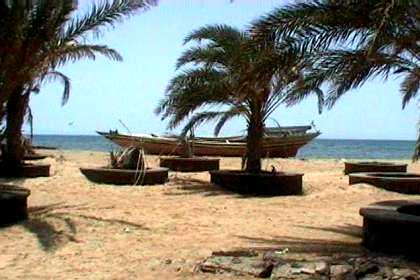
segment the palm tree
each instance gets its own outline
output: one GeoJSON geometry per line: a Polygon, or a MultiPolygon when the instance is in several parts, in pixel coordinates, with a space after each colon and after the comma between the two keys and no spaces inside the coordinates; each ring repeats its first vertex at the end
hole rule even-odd
{"type": "MultiPolygon", "coordinates": [[[[299,42],[301,51],[313,53],[308,63],[313,65],[311,78],[304,82],[320,85],[322,80],[329,82],[329,88],[325,103],[331,108],[341,96],[351,89],[361,87],[368,79],[380,76],[386,79],[390,75],[404,76],[400,87],[403,108],[418,94],[420,86],[420,39],[419,16],[420,2],[416,0],[373,0],[369,1],[357,0],[352,1],[312,0],[279,8],[253,23],[252,32],[256,40],[263,40],[267,37],[274,37],[278,42],[288,38],[294,38],[299,42]]],[[[298,95],[288,97],[289,103],[302,98],[298,95]]],[[[415,157],[419,157],[420,149],[416,149],[415,157]]],[[[420,144],[420,133],[417,143],[420,144]]]]}
{"type": "MultiPolygon", "coordinates": [[[[189,118],[182,132],[183,135],[199,124],[211,120],[217,120],[215,131],[216,136],[226,122],[235,117],[243,117],[247,123],[247,137],[246,172],[257,173],[261,171],[262,144],[264,129],[264,124],[268,117],[281,103],[286,93],[293,91],[294,85],[299,83],[304,77],[304,65],[300,64],[302,57],[296,50],[292,44],[284,43],[282,49],[275,48],[274,42],[267,41],[262,44],[254,44],[249,33],[240,31],[227,25],[213,25],[203,27],[189,34],[184,40],[185,44],[193,41],[199,43],[184,52],[178,60],[177,69],[181,68],[185,69],[173,78],[168,85],[165,98],[159,104],[155,112],[162,115],[162,119],[169,119],[169,128],[174,128],[189,118]],[[201,107],[218,106],[227,110],[205,111],[198,111],[201,107]],[[195,66],[186,67],[191,64],[195,66]]],[[[321,91],[316,91],[322,98],[321,91]]]]}
{"type": "Polygon", "coordinates": [[[70,79],[55,69],[69,62],[73,62],[85,58],[94,60],[97,55],[103,55],[110,59],[119,61],[123,59],[117,51],[104,45],[91,44],[86,40],[90,36],[99,37],[103,27],[114,26],[117,21],[138,11],[143,11],[155,4],[157,0],[125,0],[103,1],[92,5],[89,11],[83,15],[78,15],[74,12],[77,6],[74,0],[62,0],[58,1],[44,0],[0,0],[0,65],[0,111],[4,112],[6,120],[6,147],[3,154],[3,165],[13,172],[20,168],[23,162],[22,134],[21,130],[31,93],[38,92],[44,82],[54,80],[60,80],[64,85],[63,100],[64,105],[68,99],[70,91],[70,79]]]}

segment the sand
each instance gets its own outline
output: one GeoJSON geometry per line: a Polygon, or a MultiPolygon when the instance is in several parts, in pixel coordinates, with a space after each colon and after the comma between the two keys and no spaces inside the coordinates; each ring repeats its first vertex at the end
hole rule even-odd
{"type": "MultiPolygon", "coordinates": [[[[270,169],[273,164],[278,170],[304,172],[304,195],[267,198],[249,198],[227,192],[209,184],[209,176],[206,172],[185,174],[179,173],[170,173],[170,182],[164,185],[143,187],[100,185],[89,182],[79,171],[78,167],[102,166],[107,163],[107,154],[98,152],[54,151],[44,151],[52,156],[41,161],[52,165],[52,177],[21,180],[0,180],[23,186],[31,190],[29,199],[30,219],[20,224],[0,229],[0,279],[229,279],[224,275],[214,275],[193,272],[195,264],[218,250],[260,249],[289,249],[288,256],[310,259],[322,256],[337,257],[366,253],[360,243],[362,219],[358,212],[359,208],[377,200],[420,198],[386,191],[364,184],[348,186],[348,177],[343,175],[343,162],[336,160],[315,160],[277,159],[264,162],[264,167],[270,169]]],[[[221,168],[239,169],[241,160],[228,158],[221,161],[221,168]]],[[[420,164],[409,164],[409,171],[420,172],[420,164]]],[[[157,157],[148,157],[148,166],[157,166],[157,157]]]]}

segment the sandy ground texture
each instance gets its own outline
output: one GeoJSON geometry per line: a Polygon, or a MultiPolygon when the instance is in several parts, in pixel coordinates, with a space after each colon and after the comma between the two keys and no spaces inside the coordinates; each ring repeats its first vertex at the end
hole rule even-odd
{"type": "MultiPolygon", "coordinates": [[[[278,170],[304,172],[304,195],[267,198],[243,197],[220,189],[210,184],[208,173],[170,173],[170,181],[164,185],[142,187],[101,185],[89,182],[79,171],[79,167],[102,166],[107,163],[108,154],[98,152],[50,151],[50,157],[41,161],[52,165],[52,177],[21,180],[1,180],[0,182],[14,183],[30,189],[32,193],[29,198],[30,220],[17,225],[0,229],[0,279],[229,279],[224,275],[214,275],[193,272],[195,264],[207,257],[214,251],[226,250],[257,249],[289,250],[288,256],[301,258],[338,257],[366,253],[360,245],[362,219],[358,212],[360,207],[379,200],[420,198],[386,191],[364,184],[348,186],[348,177],[343,175],[344,163],[338,160],[314,160],[280,159],[265,161],[264,166],[269,170],[273,164],[278,170]]],[[[221,161],[221,168],[239,169],[241,160],[228,158],[221,161]]],[[[148,166],[157,166],[157,157],[148,157],[148,166]]],[[[410,165],[409,171],[420,172],[420,164],[410,165]]]]}

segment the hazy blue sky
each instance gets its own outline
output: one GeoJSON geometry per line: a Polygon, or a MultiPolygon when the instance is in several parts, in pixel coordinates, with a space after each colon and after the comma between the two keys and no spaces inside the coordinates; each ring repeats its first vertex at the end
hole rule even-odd
{"type": "MultiPolygon", "coordinates": [[[[232,3],[228,0],[161,0],[159,5],[146,13],[136,15],[120,24],[94,43],[107,44],[120,52],[124,58],[124,62],[114,62],[101,58],[95,61],[82,61],[65,67],[61,70],[72,79],[72,90],[69,102],[65,107],[60,107],[61,91],[60,84],[54,83],[44,86],[40,94],[32,97],[31,104],[34,116],[34,128],[36,134],[94,134],[96,130],[118,129],[124,131],[118,120],[121,119],[133,132],[162,133],[166,132],[166,125],[153,112],[158,100],[163,96],[168,80],[175,75],[174,65],[177,58],[185,48],[182,44],[183,37],[191,31],[206,24],[225,23],[241,28],[246,26],[252,20],[285,2],[277,0],[237,0],[232,3]]],[[[401,107],[401,99],[398,90],[399,81],[392,76],[388,81],[376,80],[370,82],[358,90],[349,93],[331,110],[318,115],[315,99],[309,99],[292,108],[279,108],[272,116],[282,125],[303,125],[314,121],[318,129],[323,133],[321,138],[370,139],[414,139],[416,135],[416,127],[419,115],[417,104],[413,102],[402,112],[401,107]]],[[[241,133],[246,126],[241,120],[233,120],[222,131],[223,136],[241,133]]],[[[207,124],[197,131],[197,134],[210,135],[213,128],[212,124],[207,124]]],[[[85,6],[91,0],[80,1],[85,6]]],[[[275,125],[270,120],[267,125],[275,125]]]]}

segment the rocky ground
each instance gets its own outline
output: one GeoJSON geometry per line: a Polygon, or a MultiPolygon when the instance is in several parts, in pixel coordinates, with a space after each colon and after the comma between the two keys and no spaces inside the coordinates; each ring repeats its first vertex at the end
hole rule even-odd
{"type": "Polygon", "coordinates": [[[239,276],[251,276],[259,278],[282,279],[343,279],[347,280],[356,279],[372,280],[387,279],[403,279],[410,280],[420,279],[420,267],[416,260],[408,260],[401,257],[395,257],[375,254],[361,255],[355,256],[348,258],[338,258],[330,257],[326,259],[325,257],[313,258],[309,260],[304,259],[296,260],[287,257],[287,249],[280,251],[271,251],[263,253],[252,251],[220,252],[214,252],[213,255],[197,265],[197,271],[202,273],[221,274],[239,276]]]}

